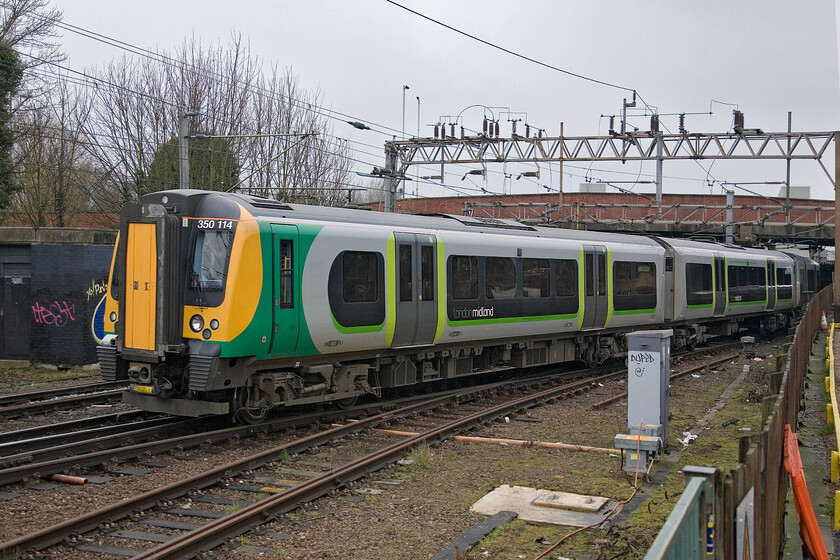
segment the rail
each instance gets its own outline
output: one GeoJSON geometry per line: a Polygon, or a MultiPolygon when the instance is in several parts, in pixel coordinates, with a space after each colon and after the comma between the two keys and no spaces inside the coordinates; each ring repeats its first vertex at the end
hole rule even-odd
{"type": "MultiPolygon", "coordinates": [[[[811,300],[801,321],[777,358],[776,372],[771,374],[771,394],[762,401],[763,428],[760,434],[742,436],[739,447],[739,465],[728,473],[712,468],[685,467],[686,490],[649,551],[646,560],[757,558],[777,558],[784,543],[783,525],[786,497],[789,485],[784,463],[785,425],[796,425],[813,340],[820,327],[821,314],[831,305],[833,291],[830,285],[811,300]],[[698,476],[706,478],[706,490],[700,492],[698,476]],[[706,534],[702,530],[704,522],[708,523],[706,534]],[[704,505],[707,513],[704,520],[702,513],[704,505]]],[[[832,395],[835,431],[840,424],[837,416],[836,395],[832,395]]],[[[833,374],[826,384],[829,389],[834,387],[833,374]]],[[[833,373],[833,355],[828,366],[833,373]]],[[[836,503],[840,498],[835,494],[836,503]]]]}

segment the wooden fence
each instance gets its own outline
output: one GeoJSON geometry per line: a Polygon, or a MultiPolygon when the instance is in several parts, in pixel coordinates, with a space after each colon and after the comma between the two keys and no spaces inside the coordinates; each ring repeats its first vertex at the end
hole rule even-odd
{"type": "MultiPolygon", "coordinates": [[[[795,431],[813,339],[820,327],[821,315],[832,305],[832,287],[828,286],[817,294],[808,305],[804,316],[776,359],[776,373],[771,374],[772,395],[765,398],[761,404],[763,430],[759,433],[741,436],[738,467],[725,474],[716,469],[708,472],[705,477],[714,487],[714,505],[708,510],[714,512],[714,560],[744,559],[744,551],[749,550],[749,558],[778,558],[784,543],[784,519],[785,501],[789,484],[784,465],[785,424],[790,424],[795,431]]],[[[702,526],[685,529],[703,540],[690,550],[703,550],[700,555],[682,552],[668,544],[680,541],[665,532],[688,525],[670,517],[659,536],[649,551],[645,559],[674,558],[711,558],[706,553],[706,529],[709,518],[692,521],[702,526]]],[[[673,511],[672,516],[678,517],[691,510],[688,506],[673,511]]],[[[686,483],[690,485],[695,477],[687,477],[686,483]]]]}

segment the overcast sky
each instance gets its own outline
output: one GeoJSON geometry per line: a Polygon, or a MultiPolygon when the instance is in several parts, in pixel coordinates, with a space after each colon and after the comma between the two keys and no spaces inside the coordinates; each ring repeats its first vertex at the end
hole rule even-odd
{"type": "MultiPolygon", "coordinates": [[[[609,120],[600,116],[619,113],[628,91],[589,82],[512,56],[431,22],[383,0],[141,0],[55,0],[66,22],[145,48],[169,50],[193,34],[206,43],[228,42],[232,31],[240,32],[263,62],[291,68],[304,88],[321,91],[325,107],[375,125],[375,131],[360,131],[333,119],[334,135],[350,140],[362,172],[384,163],[383,143],[402,129],[404,92],[406,135],[417,135],[420,96],[420,136],[429,136],[441,117],[461,114],[467,129],[480,130],[485,109],[473,105],[489,106],[502,120],[501,136],[511,135],[507,118],[520,118],[554,137],[563,121],[566,136],[606,134],[609,120]]],[[[794,132],[840,130],[840,74],[838,70],[838,0],[702,0],[602,1],[396,0],[406,7],[504,48],[555,67],[636,91],[662,114],[687,112],[686,125],[691,132],[724,132],[732,129],[732,107],[711,100],[734,104],[745,114],[747,128],[784,132],[791,110],[794,132]]],[[[785,162],[721,162],[714,163],[665,163],[665,192],[710,193],[708,181],[785,181],[785,162]]],[[[420,197],[473,193],[482,187],[491,192],[545,192],[545,186],[556,192],[559,182],[557,166],[541,166],[540,180],[504,178],[535,166],[489,166],[489,177],[461,179],[467,167],[447,168],[447,189],[420,183],[420,197]]],[[[565,165],[564,190],[571,191],[588,176],[593,180],[651,180],[653,163],[565,165]]],[[[70,67],[77,70],[103,64],[124,52],[66,31],[62,38],[70,67]]],[[[792,186],[810,186],[813,198],[834,199],[830,180],[814,161],[792,162],[792,186]]],[[[748,185],[751,190],[775,197],[780,185],[748,185]]],[[[649,129],[649,119],[636,110],[629,124],[649,129]]],[[[678,127],[677,116],[662,116],[663,123],[674,133],[678,127]]],[[[622,183],[638,192],[652,192],[653,185],[622,183]]],[[[823,163],[833,172],[833,153],[823,163]]],[[[435,175],[439,168],[420,172],[435,175]]]]}

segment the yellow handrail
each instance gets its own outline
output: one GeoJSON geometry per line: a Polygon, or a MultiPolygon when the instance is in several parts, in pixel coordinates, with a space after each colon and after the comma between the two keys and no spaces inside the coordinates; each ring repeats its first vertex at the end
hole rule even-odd
{"type": "MultiPolygon", "coordinates": [[[[837,445],[840,446],[840,409],[838,409],[835,375],[835,366],[833,344],[835,333],[838,326],[836,323],[832,322],[829,327],[829,331],[826,341],[826,370],[827,376],[826,381],[827,389],[830,395],[830,404],[826,406],[830,409],[830,416],[827,420],[833,422],[836,437],[837,445]]],[[[835,450],[831,452],[830,471],[831,482],[834,482],[840,478],[840,450],[835,450]]],[[[840,530],[840,491],[835,491],[835,500],[834,527],[835,531],[840,530]]]]}

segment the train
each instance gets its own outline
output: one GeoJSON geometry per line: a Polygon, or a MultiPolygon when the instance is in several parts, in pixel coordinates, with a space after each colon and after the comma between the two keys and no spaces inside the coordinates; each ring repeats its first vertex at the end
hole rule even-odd
{"type": "Polygon", "coordinates": [[[773,332],[788,326],[817,289],[819,266],[809,258],[779,251],[692,240],[534,226],[509,220],[453,215],[410,215],[290,204],[243,194],[185,189],[151,193],[122,210],[105,304],[105,333],[97,352],[103,379],[129,381],[123,400],[145,410],[184,416],[231,415],[241,422],[260,422],[272,408],[332,402],[346,407],[365,395],[381,396],[383,390],[498,371],[578,361],[590,367],[627,355],[626,333],[657,328],[673,329],[672,348],[692,348],[714,335],[731,335],[747,328],[773,332]]]}

